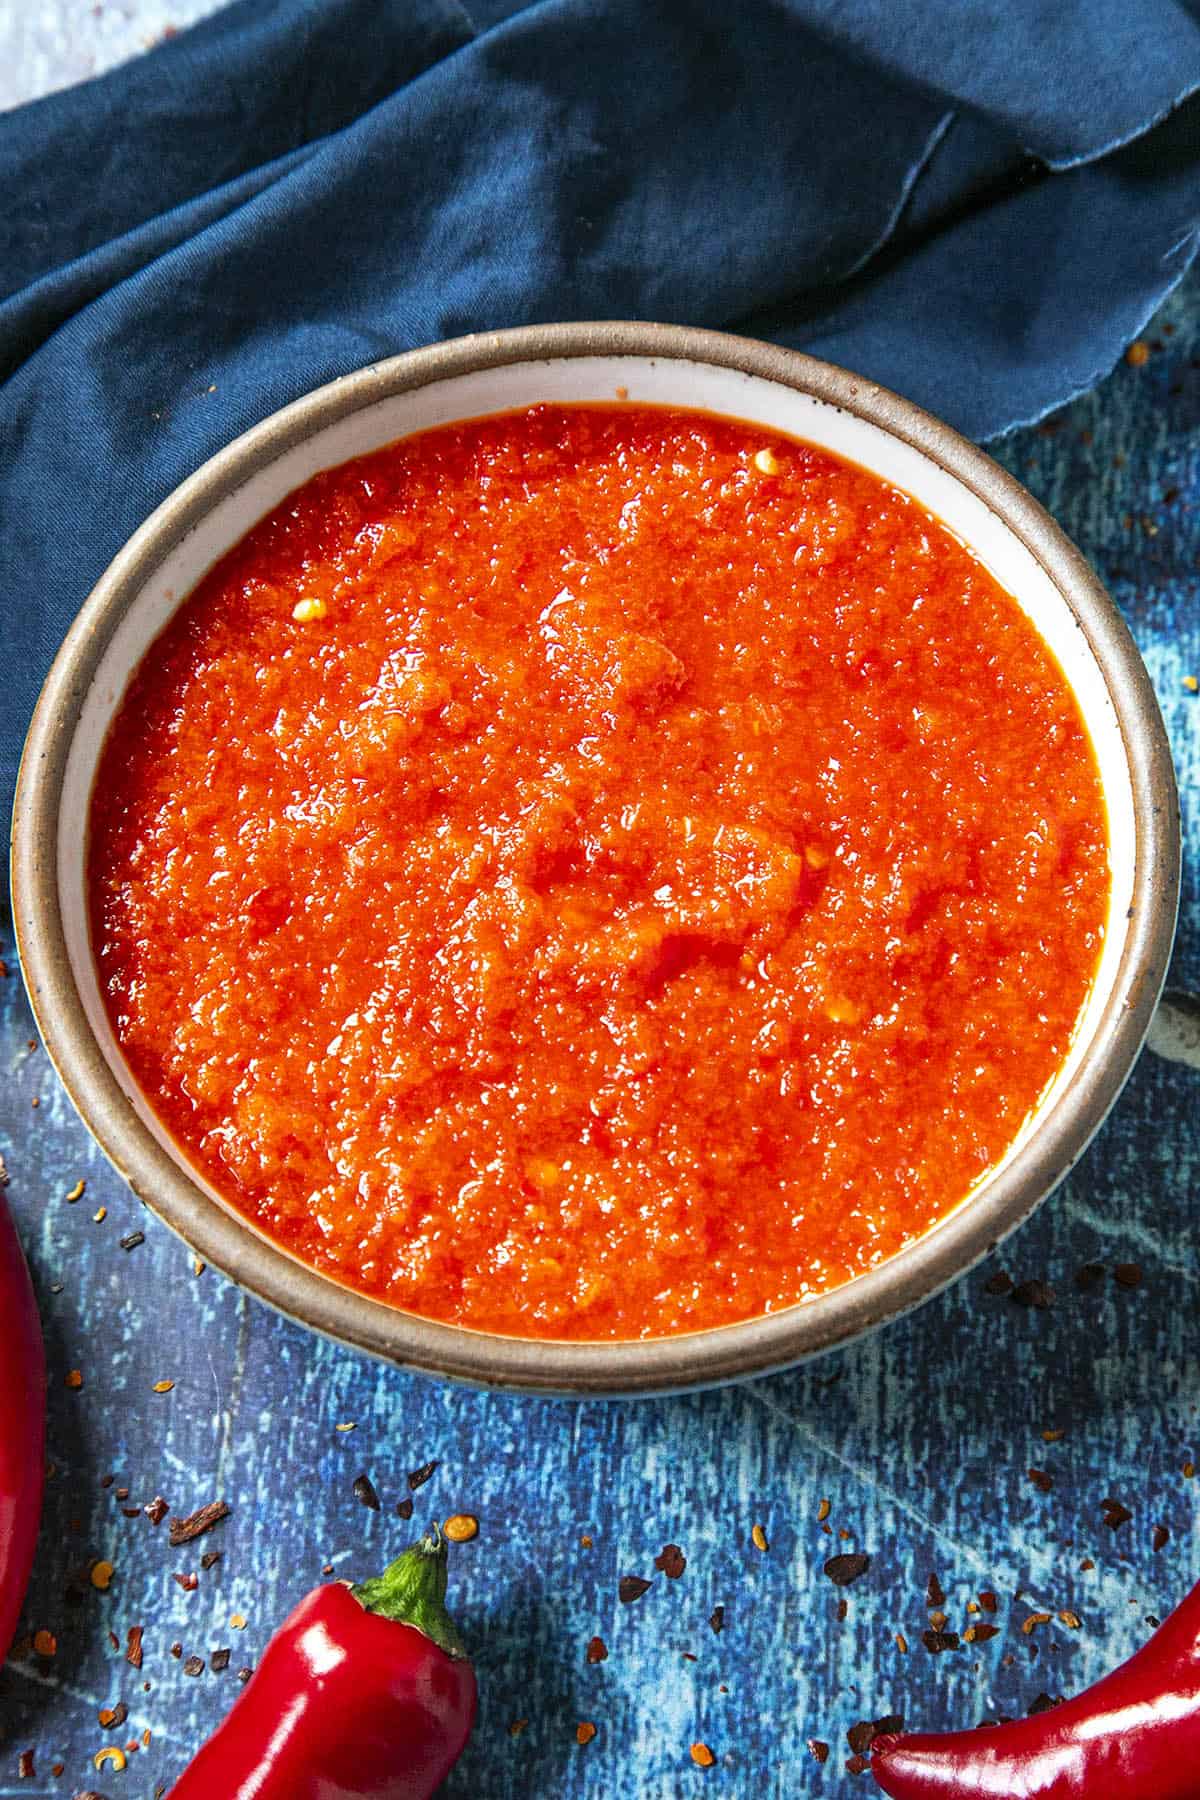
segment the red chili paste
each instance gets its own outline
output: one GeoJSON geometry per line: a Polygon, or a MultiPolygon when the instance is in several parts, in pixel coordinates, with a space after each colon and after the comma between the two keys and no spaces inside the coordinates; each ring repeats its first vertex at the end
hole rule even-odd
{"type": "Polygon", "coordinates": [[[735,421],[649,407],[545,407],[429,432],[319,476],[284,502],[206,577],[143,661],[111,731],[94,792],[90,862],[94,941],[113,1025],[137,1079],[186,1151],[233,1203],[311,1265],[400,1307],[475,1327],[546,1338],[643,1338],[748,1318],[824,1292],[887,1258],[950,1210],[1002,1155],[1061,1062],[1097,964],[1108,892],[1106,817],[1090,742],[1061,671],[1020,609],[958,541],[910,498],[835,456],[735,421]]]}

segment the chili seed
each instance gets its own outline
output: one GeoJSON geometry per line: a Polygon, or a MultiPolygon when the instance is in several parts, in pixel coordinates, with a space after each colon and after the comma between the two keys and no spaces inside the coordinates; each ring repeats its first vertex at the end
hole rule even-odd
{"type": "Polygon", "coordinates": [[[457,1514],[447,1519],[442,1528],[444,1537],[450,1542],[458,1544],[471,1541],[478,1535],[479,1527],[478,1521],[473,1515],[457,1514]]]}

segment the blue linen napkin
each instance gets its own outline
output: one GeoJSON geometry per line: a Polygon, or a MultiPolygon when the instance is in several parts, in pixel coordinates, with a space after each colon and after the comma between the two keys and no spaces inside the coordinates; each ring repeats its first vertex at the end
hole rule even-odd
{"type": "Polygon", "coordinates": [[[0,595],[6,673],[0,744],[6,811],[28,714],[59,640],[91,585],[126,537],[179,481],[231,437],[309,388],[376,358],[456,333],[542,320],[638,316],[733,328],[805,348],[886,382],[981,439],[1042,415],[1102,376],[1193,260],[1200,223],[1200,36],[1200,0],[1006,0],[614,0],[243,0],[114,74],[0,117],[0,595]]]}

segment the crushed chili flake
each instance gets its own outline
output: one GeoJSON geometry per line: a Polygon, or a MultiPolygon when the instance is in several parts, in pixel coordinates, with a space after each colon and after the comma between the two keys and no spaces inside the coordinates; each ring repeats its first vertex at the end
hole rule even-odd
{"type": "Polygon", "coordinates": [[[653,1565],[668,1578],[673,1580],[681,1577],[687,1567],[687,1560],[680,1546],[672,1543],[667,1543],[653,1565]]]}
{"type": "Polygon", "coordinates": [[[712,1767],[716,1760],[713,1752],[707,1744],[699,1741],[690,1744],[690,1755],[693,1762],[698,1766],[704,1768],[712,1767]]]}
{"type": "Polygon", "coordinates": [[[1105,1273],[1104,1264],[1092,1262],[1082,1265],[1077,1271],[1075,1277],[1075,1284],[1078,1289],[1084,1292],[1094,1291],[1103,1281],[1105,1273]]]}
{"type": "Polygon", "coordinates": [[[847,1772],[856,1775],[866,1772],[870,1766],[869,1759],[860,1754],[855,1754],[846,1760],[845,1765],[847,1772]]]}
{"type": "Polygon", "coordinates": [[[231,1658],[231,1651],[227,1648],[222,1648],[213,1651],[210,1658],[210,1669],[214,1672],[221,1672],[228,1668],[231,1658]]]}
{"type": "Polygon", "coordinates": [[[957,1649],[960,1642],[959,1635],[953,1631],[929,1629],[922,1632],[922,1643],[931,1654],[937,1654],[957,1649]]]}
{"type": "Polygon", "coordinates": [[[838,1554],[824,1563],[823,1573],[837,1586],[848,1585],[861,1577],[870,1567],[871,1558],[868,1554],[860,1552],[838,1554]]]}
{"type": "Polygon", "coordinates": [[[633,1575],[624,1575],[619,1579],[618,1588],[618,1599],[625,1604],[630,1604],[638,1600],[648,1591],[652,1584],[649,1580],[633,1575]]]}
{"type": "Polygon", "coordinates": [[[230,1515],[230,1507],[223,1498],[204,1505],[187,1516],[171,1518],[169,1530],[169,1547],[177,1548],[192,1541],[205,1533],[230,1515]]]}
{"type": "Polygon", "coordinates": [[[35,1632],[33,1638],[33,1648],[39,1656],[48,1658],[57,1655],[57,1640],[54,1634],[48,1630],[43,1628],[35,1632]]]}
{"type": "Polygon", "coordinates": [[[198,1587],[198,1577],[194,1571],[186,1573],[174,1573],[172,1578],[185,1592],[195,1591],[198,1587]]]}
{"type": "Polygon", "coordinates": [[[20,1778],[31,1779],[36,1778],[36,1771],[33,1749],[21,1752],[18,1762],[18,1774],[20,1778]]]}
{"type": "Polygon", "coordinates": [[[1195,1463],[1189,1459],[1182,1466],[1182,1474],[1185,1479],[1190,1480],[1194,1478],[1195,1474],[1195,1463]]]}
{"type": "Polygon", "coordinates": [[[589,1721],[584,1721],[577,1725],[575,1733],[577,1743],[581,1746],[585,1746],[593,1740],[597,1734],[597,1728],[595,1724],[589,1721]]]}
{"type": "Polygon", "coordinates": [[[69,1389],[80,1389],[83,1384],[83,1377],[82,1372],[78,1369],[72,1369],[66,1375],[64,1379],[64,1385],[69,1389]]]}
{"type": "Polygon", "coordinates": [[[144,1628],[140,1625],[129,1628],[126,1641],[126,1661],[133,1667],[139,1670],[142,1666],[143,1658],[142,1640],[144,1628]]]}
{"type": "Polygon", "coordinates": [[[119,1702],[116,1706],[109,1708],[101,1708],[98,1714],[98,1721],[102,1728],[109,1729],[123,1725],[128,1717],[128,1709],[124,1702],[119,1702]]]}
{"type": "Polygon", "coordinates": [[[413,1517],[414,1505],[411,1497],[404,1497],[397,1503],[396,1512],[401,1519],[408,1520],[413,1517]]]}
{"type": "Polygon", "coordinates": [[[875,1724],[868,1720],[859,1720],[847,1730],[847,1740],[850,1750],[858,1755],[864,1753],[869,1749],[877,1734],[875,1724]]]}
{"type": "Polygon", "coordinates": [[[598,1636],[594,1636],[587,1644],[585,1655],[588,1664],[597,1664],[607,1659],[608,1651],[604,1641],[598,1636]]]}
{"type": "Polygon", "coordinates": [[[1038,1310],[1047,1310],[1053,1307],[1057,1297],[1054,1288],[1048,1283],[1039,1279],[1028,1279],[1016,1284],[1009,1297],[1012,1302],[1023,1307],[1038,1310]]]}
{"type": "Polygon", "coordinates": [[[244,1666],[237,1671],[237,1679],[243,1684],[247,1683],[251,1678],[253,1671],[252,1667],[244,1666]]]}
{"type": "Polygon", "coordinates": [[[1141,1265],[1135,1262],[1116,1265],[1113,1270],[1114,1281],[1121,1287],[1128,1290],[1136,1289],[1141,1285],[1143,1278],[1143,1271],[1141,1265]]]}
{"type": "Polygon", "coordinates": [[[725,1622],[725,1606],[720,1604],[715,1606],[709,1618],[708,1622],[714,1633],[718,1634],[723,1630],[725,1622]]]}
{"type": "Polygon", "coordinates": [[[180,1642],[176,1641],[170,1645],[169,1652],[172,1657],[178,1660],[182,1655],[182,1646],[180,1642]]]}
{"type": "Polygon", "coordinates": [[[1169,1540],[1170,1535],[1169,1530],[1165,1525],[1159,1524],[1154,1527],[1152,1538],[1152,1548],[1155,1553],[1162,1550],[1169,1540]]]}
{"type": "Polygon", "coordinates": [[[1028,1477],[1042,1493],[1050,1493],[1054,1487],[1054,1476],[1047,1471],[1030,1466],[1027,1470],[1028,1477]]]}
{"type": "Polygon", "coordinates": [[[998,1635],[999,1628],[985,1621],[980,1621],[969,1626],[963,1634],[964,1642],[986,1642],[998,1635]]]}
{"type": "Polygon", "coordinates": [[[984,1284],[984,1291],[991,1296],[1001,1297],[1010,1293],[1014,1285],[1012,1279],[1003,1269],[994,1272],[984,1284]]]}
{"type": "Polygon", "coordinates": [[[1131,1510],[1120,1501],[1114,1498],[1107,1498],[1101,1502],[1103,1516],[1102,1523],[1113,1532],[1133,1518],[1131,1510]]]}
{"type": "Polygon", "coordinates": [[[432,1460],[407,1473],[407,1483],[410,1491],[414,1492],[427,1482],[440,1466],[439,1461],[432,1460]]]}
{"type": "Polygon", "coordinates": [[[1036,1716],[1051,1710],[1062,1703],[1062,1697],[1051,1697],[1047,1692],[1041,1692],[1035,1698],[1027,1710],[1029,1716],[1036,1716]]]}
{"type": "Polygon", "coordinates": [[[818,1764],[823,1765],[827,1762],[830,1752],[830,1748],[827,1742],[810,1737],[807,1741],[807,1748],[818,1764]]]}
{"type": "Polygon", "coordinates": [[[760,1523],[756,1523],[752,1528],[751,1539],[755,1547],[761,1552],[766,1552],[769,1546],[764,1529],[760,1523]]]}
{"type": "Polygon", "coordinates": [[[214,1550],[204,1552],[200,1559],[201,1568],[206,1571],[210,1570],[214,1566],[222,1559],[222,1552],[214,1550]]]}
{"type": "Polygon", "coordinates": [[[936,1573],[931,1573],[928,1579],[926,1591],[926,1605],[932,1608],[939,1608],[944,1605],[946,1598],[945,1592],[936,1573]]]}
{"type": "Polygon", "coordinates": [[[1095,1569],[1095,1564],[1093,1560],[1089,1558],[1084,1558],[1080,1563],[1080,1570],[1084,1572],[1089,1572],[1095,1569]]]}
{"type": "Polygon", "coordinates": [[[353,1492],[356,1499],[369,1510],[376,1511],[380,1510],[380,1501],[378,1493],[369,1476],[364,1472],[360,1472],[353,1482],[353,1492]]]}
{"type": "Polygon", "coordinates": [[[203,1673],[205,1666],[204,1660],[193,1653],[186,1659],[183,1665],[183,1673],[190,1677],[196,1677],[203,1673]]]}
{"type": "Polygon", "coordinates": [[[998,1605],[997,1596],[993,1590],[981,1590],[978,1596],[980,1604],[984,1610],[990,1613],[995,1613],[998,1605]]]}
{"type": "Polygon", "coordinates": [[[1044,1429],[1041,1434],[1043,1441],[1048,1444],[1052,1444],[1061,1441],[1065,1435],[1064,1429],[1044,1429]]]}
{"type": "Polygon", "coordinates": [[[508,1735],[513,1738],[519,1736],[528,1726],[528,1718],[520,1718],[511,1722],[508,1727],[508,1735]]]}

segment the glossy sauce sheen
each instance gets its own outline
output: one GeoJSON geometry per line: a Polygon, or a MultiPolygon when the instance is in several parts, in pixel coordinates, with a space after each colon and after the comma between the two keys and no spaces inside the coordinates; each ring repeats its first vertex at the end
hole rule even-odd
{"type": "Polygon", "coordinates": [[[1092,749],[1062,673],[1016,604],[950,534],[909,498],[834,456],[734,421],[649,407],[543,407],[430,432],[322,475],[289,498],[210,573],[148,654],[115,720],[94,792],[90,860],[94,942],[119,1042],[159,1114],[216,1185],[272,1235],[339,1280],[434,1318],[539,1338],[619,1338],[668,1334],[759,1315],[825,1291],[887,1258],[953,1207],[1003,1153],[1061,1062],[1098,961],[1108,892],[1106,820],[1092,749]],[[293,618],[302,600],[324,602],[324,618],[293,618]]]}

